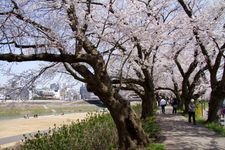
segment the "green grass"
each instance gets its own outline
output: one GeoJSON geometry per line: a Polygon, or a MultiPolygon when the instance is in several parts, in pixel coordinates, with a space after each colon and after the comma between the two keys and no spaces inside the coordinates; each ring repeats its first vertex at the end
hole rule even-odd
{"type": "Polygon", "coordinates": [[[214,123],[207,123],[206,126],[208,128],[223,136],[225,137],[225,127],[219,124],[220,123],[216,123],[212,122],[214,123]]]}
{"type": "Polygon", "coordinates": [[[163,144],[157,143],[153,143],[149,145],[148,150],[165,150],[165,146],[163,144]]]}
{"type": "Polygon", "coordinates": [[[47,110],[43,108],[39,107],[33,108],[17,108],[7,107],[5,108],[0,108],[0,119],[6,119],[22,117],[27,114],[29,114],[31,116],[35,114],[41,114],[39,115],[50,114],[51,112],[51,110],[47,110]]]}
{"type": "Polygon", "coordinates": [[[22,117],[28,114],[32,117],[34,114],[43,115],[59,114],[63,113],[67,113],[86,112],[91,112],[95,111],[99,109],[97,106],[93,105],[81,105],[74,103],[58,103],[37,104],[33,103],[35,104],[28,103],[30,104],[24,103],[7,103],[3,104],[0,104],[0,120],[3,119],[21,118],[22,117]],[[48,106],[46,107],[48,108],[44,108],[44,105],[48,106]]]}
{"type": "Polygon", "coordinates": [[[93,112],[98,110],[100,108],[97,108],[97,106],[92,105],[94,106],[88,105],[90,106],[86,106],[72,107],[55,107],[51,108],[53,109],[58,113],[64,113],[62,112],[66,113],[70,113],[81,112],[93,112]]]}
{"type": "MultiPolygon", "coordinates": [[[[149,150],[165,150],[165,146],[163,144],[157,143],[157,141],[159,137],[161,130],[159,126],[156,121],[156,116],[154,116],[146,118],[146,120],[142,120],[142,126],[145,132],[148,134],[151,141],[149,145],[146,149],[149,150]]],[[[141,115],[141,105],[139,104],[134,106],[133,107],[133,108],[135,112],[140,119],[141,115]]],[[[158,109],[155,109],[155,113],[156,111],[158,109]]]]}
{"type": "Polygon", "coordinates": [[[201,118],[198,118],[196,119],[197,123],[198,123],[211,130],[214,131],[219,134],[225,137],[225,126],[222,126],[221,124],[214,122],[210,123],[206,123],[206,121],[205,120],[201,118]]]}

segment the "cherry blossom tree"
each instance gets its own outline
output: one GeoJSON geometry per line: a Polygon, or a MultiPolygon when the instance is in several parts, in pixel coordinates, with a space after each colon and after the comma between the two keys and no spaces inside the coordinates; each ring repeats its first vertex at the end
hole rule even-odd
{"type": "Polygon", "coordinates": [[[202,8],[198,7],[195,1],[190,1],[190,3],[186,3],[186,2],[182,0],[177,0],[183,8],[184,12],[185,12],[189,19],[184,19],[189,25],[192,30],[192,34],[196,41],[201,51],[204,56],[205,61],[207,65],[207,68],[210,74],[210,84],[212,89],[209,104],[208,122],[216,121],[217,115],[218,110],[221,104],[225,97],[225,75],[224,52],[225,48],[224,37],[224,27],[225,21],[224,23],[225,8],[224,1],[220,0],[215,2],[207,1],[203,4],[202,8]]]}
{"type": "MultiPolygon", "coordinates": [[[[164,49],[168,41],[168,34],[174,30],[174,27],[171,27],[170,23],[172,20],[171,15],[177,10],[177,6],[169,1],[134,1],[131,3],[127,4],[125,9],[133,10],[126,17],[120,20],[124,24],[118,24],[117,28],[118,32],[122,33],[128,40],[122,44],[118,47],[122,52],[126,51],[127,53],[126,64],[127,66],[123,73],[120,72],[124,70],[118,70],[118,78],[117,83],[123,83],[122,89],[135,91],[138,96],[142,99],[142,118],[144,119],[148,116],[153,115],[153,107],[156,102],[155,97],[154,74],[154,65],[157,58],[156,57],[157,52],[160,48],[164,49]]],[[[124,56],[121,53],[121,60],[124,56]]],[[[122,66],[124,67],[125,65],[124,61],[122,66]]]]}
{"type": "MultiPolygon", "coordinates": [[[[199,53],[197,48],[194,48],[193,55],[192,54],[193,60],[190,58],[188,62],[187,68],[185,71],[181,64],[186,64],[184,63],[180,64],[182,63],[178,60],[178,58],[181,53],[183,49],[183,47],[176,52],[174,59],[176,65],[182,77],[181,94],[181,104],[184,104],[184,112],[188,112],[188,104],[189,104],[191,99],[193,98],[196,99],[202,95],[204,91],[198,91],[198,93],[196,93],[195,92],[196,90],[196,86],[199,84],[203,84],[200,82],[200,77],[203,76],[204,76],[204,71],[208,68],[205,66],[200,66],[201,62],[198,57],[199,53]],[[195,93],[195,95],[193,94],[195,93]]],[[[188,49],[188,53],[190,53],[190,49],[188,49]]],[[[187,60],[187,53],[185,56],[187,60]]],[[[193,40],[192,43],[195,43],[193,40]]]]}
{"type": "Polygon", "coordinates": [[[41,61],[54,62],[63,64],[66,70],[76,79],[87,84],[87,89],[95,93],[106,106],[109,110],[112,117],[116,125],[119,137],[119,149],[134,149],[145,145],[149,142],[148,137],[144,132],[138,119],[130,106],[130,103],[122,98],[112,85],[111,80],[107,71],[107,63],[103,56],[103,49],[107,48],[111,51],[114,47],[105,46],[105,43],[101,36],[110,34],[111,30],[108,28],[115,18],[110,16],[114,13],[113,6],[115,1],[112,0],[99,2],[73,0],[68,0],[46,1],[48,0],[32,1],[29,0],[21,1],[10,0],[12,1],[1,1],[1,10],[0,14],[1,28],[0,39],[1,49],[0,60],[11,62],[34,61],[41,61]]]}

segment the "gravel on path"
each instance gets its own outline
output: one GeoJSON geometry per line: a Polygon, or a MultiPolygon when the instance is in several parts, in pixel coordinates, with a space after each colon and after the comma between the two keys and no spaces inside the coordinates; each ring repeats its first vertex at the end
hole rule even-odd
{"type": "Polygon", "coordinates": [[[223,137],[217,134],[213,131],[208,130],[207,128],[203,127],[200,125],[194,125],[190,123],[188,123],[187,118],[179,114],[172,114],[172,107],[168,106],[166,108],[166,114],[163,114],[159,113],[157,117],[157,119],[160,125],[162,132],[161,131],[161,136],[160,138],[163,144],[165,144],[166,150],[225,150],[225,137],[223,137]]]}

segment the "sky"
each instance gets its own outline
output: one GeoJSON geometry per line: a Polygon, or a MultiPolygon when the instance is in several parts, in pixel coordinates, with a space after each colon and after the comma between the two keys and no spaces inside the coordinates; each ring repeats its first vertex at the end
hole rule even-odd
{"type": "Polygon", "coordinates": [[[9,73],[12,74],[19,74],[25,71],[32,69],[38,69],[41,64],[45,64],[44,63],[39,61],[23,62],[10,62],[10,63],[8,62],[0,61],[0,76],[1,74],[0,85],[1,85],[5,84],[12,76],[9,75],[9,73]]]}
{"type": "MultiPolygon", "coordinates": [[[[33,69],[37,70],[38,69],[40,65],[46,64],[46,62],[37,61],[25,62],[14,62],[10,63],[2,61],[0,61],[0,87],[4,86],[13,76],[10,76],[5,72],[10,71],[10,73],[19,74],[23,72],[28,70],[33,69]]],[[[50,84],[54,83],[58,83],[62,88],[65,84],[70,87],[73,86],[78,92],[80,88],[80,87],[83,83],[80,82],[75,80],[71,77],[69,78],[65,76],[62,76],[62,74],[58,74],[53,78],[48,79],[38,83],[36,86],[39,88],[50,87],[50,84]]]]}
{"type": "Polygon", "coordinates": [[[42,62],[23,62],[17,63],[19,62],[15,62],[7,63],[9,62],[0,61],[0,76],[1,74],[0,85],[6,84],[5,83],[12,77],[8,75],[7,72],[18,74],[29,69],[36,68],[36,70],[41,63],[42,62]]]}

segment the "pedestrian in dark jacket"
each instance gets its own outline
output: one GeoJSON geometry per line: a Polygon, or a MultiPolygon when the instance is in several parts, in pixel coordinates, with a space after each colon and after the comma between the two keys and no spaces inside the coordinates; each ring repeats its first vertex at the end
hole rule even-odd
{"type": "Polygon", "coordinates": [[[189,115],[189,120],[188,120],[190,124],[191,122],[191,118],[193,118],[193,124],[195,125],[196,124],[195,117],[195,113],[196,107],[194,101],[194,99],[191,99],[191,103],[190,101],[188,108],[189,107],[188,113],[189,115]]]}
{"type": "Polygon", "coordinates": [[[174,98],[172,104],[171,104],[173,108],[172,114],[176,114],[177,112],[178,103],[176,98],[174,98]]]}

